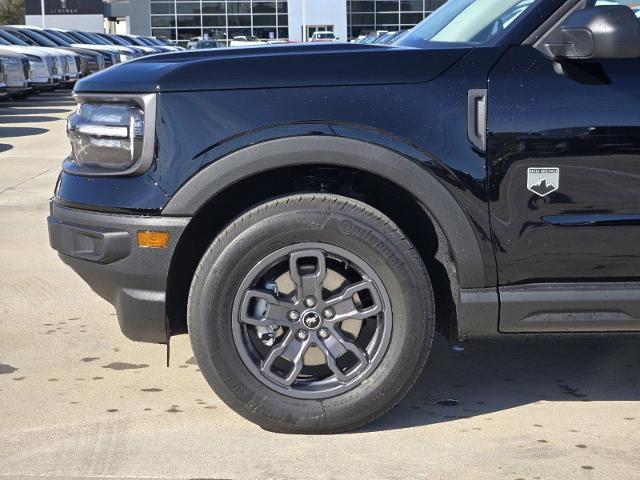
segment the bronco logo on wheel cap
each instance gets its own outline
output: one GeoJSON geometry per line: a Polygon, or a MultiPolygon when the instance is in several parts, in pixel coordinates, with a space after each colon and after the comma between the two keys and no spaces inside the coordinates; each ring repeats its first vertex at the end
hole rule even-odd
{"type": "Polygon", "coordinates": [[[317,329],[321,324],[321,319],[319,315],[315,312],[309,312],[304,315],[302,322],[305,327],[309,329],[317,329]]]}

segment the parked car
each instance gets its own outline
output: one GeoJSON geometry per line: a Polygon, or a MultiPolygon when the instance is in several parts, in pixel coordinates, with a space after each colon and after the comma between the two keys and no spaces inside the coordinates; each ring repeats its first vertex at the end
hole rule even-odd
{"type": "Polygon", "coordinates": [[[104,41],[112,45],[117,45],[134,49],[142,55],[154,54],[169,51],[167,47],[152,47],[142,43],[139,44],[138,41],[131,36],[106,33],[100,33],[98,34],[93,34],[99,37],[104,41]]]}
{"type": "MultiPolygon", "coordinates": [[[[72,87],[80,77],[79,67],[81,67],[81,58],[77,53],[59,48],[52,44],[44,46],[40,46],[29,38],[23,40],[17,36],[18,34],[5,29],[9,27],[0,27],[0,38],[14,46],[16,51],[25,54],[30,54],[42,57],[44,65],[32,66],[33,73],[34,77],[38,75],[38,79],[33,78],[34,86],[37,90],[50,89],[51,84],[60,84],[67,87],[72,87]],[[51,77],[51,81],[47,81],[47,77],[51,77]]],[[[32,56],[29,61],[35,61],[32,56]]]]}
{"type": "Polygon", "coordinates": [[[7,50],[2,50],[0,46],[0,61],[3,65],[4,77],[4,81],[6,92],[6,96],[10,98],[17,97],[22,97],[27,95],[33,90],[31,85],[30,76],[30,66],[28,58],[24,55],[7,50]]]}
{"type": "Polygon", "coordinates": [[[66,51],[70,51],[79,55],[79,61],[76,56],[80,79],[105,68],[105,63],[111,61],[111,56],[107,54],[88,48],[73,47],[61,34],[45,29],[31,26],[31,30],[23,29],[6,30],[3,32],[12,34],[30,45],[37,45],[44,46],[53,44],[58,48],[66,51]]]}
{"type": "Polygon", "coordinates": [[[221,46],[219,41],[215,40],[200,40],[190,49],[194,50],[209,49],[216,48],[220,48],[221,46]]]}
{"type": "Polygon", "coordinates": [[[334,32],[314,32],[310,38],[310,42],[335,42],[339,40],[340,39],[336,36],[334,32]]]}
{"type": "Polygon", "coordinates": [[[87,32],[82,32],[75,30],[71,30],[55,29],[78,41],[77,46],[92,45],[92,48],[99,48],[113,53],[115,57],[114,64],[129,61],[144,56],[146,53],[141,49],[134,47],[115,45],[111,44],[97,35],[87,32]]]}
{"type": "Polygon", "coordinates": [[[139,36],[137,37],[144,41],[146,40],[149,44],[154,45],[160,46],[167,47],[173,50],[174,51],[182,51],[186,50],[182,47],[168,43],[169,42],[164,42],[155,37],[149,37],[139,36]]]}
{"type": "MultiPolygon", "coordinates": [[[[102,66],[102,69],[110,67],[121,61],[119,54],[114,48],[101,45],[79,43],[78,39],[68,35],[65,31],[55,28],[50,28],[44,29],[40,27],[26,26],[18,26],[12,25],[10,32],[16,35],[21,35],[32,40],[35,44],[43,46],[55,46],[62,41],[53,40],[53,37],[64,40],[72,48],[78,48],[86,50],[90,50],[100,53],[102,57],[100,62],[102,66]]],[[[8,30],[9,27],[2,27],[8,30]]]]}
{"type": "Polygon", "coordinates": [[[6,98],[8,94],[7,93],[7,89],[5,69],[4,58],[0,56],[0,100],[2,100],[6,98]]]}
{"type": "Polygon", "coordinates": [[[122,332],[132,340],[169,345],[172,336],[188,333],[201,372],[221,399],[241,415],[271,431],[299,433],[335,433],[358,428],[384,415],[405,396],[424,368],[436,331],[452,342],[513,335],[640,333],[640,114],[640,24],[627,5],[595,6],[593,0],[450,0],[392,46],[349,43],[274,46],[230,51],[210,50],[152,56],[115,67],[78,82],[75,91],[79,106],[67,123],[72,152],[63,162],[48,220],[51,246],[97,293],[114,305],[122,332]]]}
{"type": "Polygon", "coordinates": [[[9,52],[18,53],[26,56],[29,62],[31,79],[33,88],[38,91],[42,91],[51,90],[59,86],[62,79],[60,64],[57,58],[54,54],[42,51],[32,47],[24,47],[12,45],[0,35],[0,54],[3,52],[9,52]]]}
{"type": "Polygon", "coordinates": [[[180,51],[179,48],[160,44],[162,45],[155,44],[149,40],[145,37],[137,35],[119,35],[124,40],[130,42],[132,44],[147,48],[151,48],[154,52],[159,53],[171,52],[180,51]]]}
{"type": "Polygon", "coordinates": [[[368,36],[360,43],[367,44],[372,44],[376,43],[378,39],[382,38],[388,34],[390,32],[386,31],[379,31],[376,33],[368,36]]]}
{"type": "Polygon", "coordinates": [[[197,37],[192,37],[187,43],[187,50],[190,50],[195,49],[198,43],[199,42],[203,40],[203,38],[199,36],[195,36],[197,37]]]}
{"type": "Polygon", "coordinates": [[[239,47],[254,46],[262,46],[266,45],[266,41],[262,40],[255,36],[249,35],[242,35],[240,36],[236,36],[231,40],[230,45],[232,47],[236,47],[241,46],[239,47]]]}
{"type": "Polygon", "coordinates": [[[394,43],[404,36],[407,30],[400,30],[393,32],[389,32],[379,37],[371,43],[386,45],[390,45],[394,43]]]}

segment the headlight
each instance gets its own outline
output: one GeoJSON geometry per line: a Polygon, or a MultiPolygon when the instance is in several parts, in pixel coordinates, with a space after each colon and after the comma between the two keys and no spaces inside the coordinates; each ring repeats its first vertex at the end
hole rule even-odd
{"type": "Polygon", "coordinates": [[[65,161],[64,170],[70,173],[89,175],[133,175],[142,173],[147,170],[153,161],[155,138],[155,94],[118,97],[106,96],[78,97],[80,104],[76,112],[71,115],[67,122],[67,133],[71,143],[72,151],[70,158],[65,161]]]}
{"type": "Polygon", "coordinates": [[[0,61],[4,63],[6,67],[11,67],[15,68],[20,66],[20,61],[14,57],[0,57],[0,61]]]}
{"type": "Polygon", "coordinates": [[[134,59],[137,57],[133,54],[121,53],[119,55],[119,59],[121,63],[126,62],[134,59]]]}

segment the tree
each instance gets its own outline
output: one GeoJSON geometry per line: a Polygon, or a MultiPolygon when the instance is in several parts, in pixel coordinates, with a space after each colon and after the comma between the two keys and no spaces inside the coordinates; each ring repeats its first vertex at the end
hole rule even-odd
{"type": "Polygon", "coordinates": [[[25,15],[24,0],[0,0],[0,25],[13,24],[24,24],[25,20],[25,15]]]}

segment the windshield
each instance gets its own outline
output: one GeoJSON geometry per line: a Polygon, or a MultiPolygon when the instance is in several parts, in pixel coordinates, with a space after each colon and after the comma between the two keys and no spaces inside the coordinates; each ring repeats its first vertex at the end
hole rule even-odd
{"type": "Polygon", "coordinates": [[[1,38],[6,42],[8,42],[5,44],[10,44],[20,46],[29,46],[29,44],[20,39],[14,35],[5,31],[1,30],[0,31],[0,38],[1,38]]]}
{"type": "Polygon", "coordinates": [[[117,35],[117,36],[125,45],[129,46],[133,45],[133,43],[130,38],[127,37],[122,35],[117,35]]]}
{"type": "Polygon", "coordinates": [[[55,30],[46,30],[49,34],[61,39],[70,44],[78,43],[77,39],[74,38],[62,32],[55,30]]]}
{"type": "Polygon", "coordinates": [[[164,46],[165,44],[157,39],[153,37],[145,37],[146,40],[150,43],[157,46],[164,46]]]}
{"type": "Polygon", "coordinates": [[[41,46],[52,47],[56,47],[58,46],[45,37],[34,31],[26,29],[21,29],[20,31],[14,34],[22,33],[24,37],[25,36],[31,39],[38,45],[41,46]]]}
{"type": "Polygon", "coordinates": [[[43,36],[44,36],[54,43],[59,46],[70,47],[70,44],[66,41],[61,38],[54,35],[48,31],[41,30],[39,33],[43,36]]]}
{"type": "Polygon", "coordinates": [[[541,2],[541,0],[450,0],[414,28],[397,43],[401,45],[426,48],[440,44],[454,44],[468,46],[479,46],[489,44],[514,26],[525,12],[541,2]]]}
{"type": "Polygon", "coordinates": [[[102,34],[101,36],[108,42],[113,45],[126,46],[127,46],[126,42],[122,41],[117,35],[109,34],[102,34]]]}
{"type": "Polygon", "coordinates": [[[131,43],[132,45],[139,46],[146,46],[144,42],[141,42],[138,38],[134,37],[126,37],[131,43]]]}
{"type": "Polygon", "coordinates": [[[93,33],[87,32],[78,32],[78,36],[79,35],[91,41],[91,43],[98,45],[111,45],[105,39],[93,33]]]}
{"type": "Polygon", "coordinates": [[[65,33],[70,36],[76,40],[75,43],[86,44],[96,44],[96,42],[87,37],[86,37],[75,31],[69,31],[65,33]]]}

